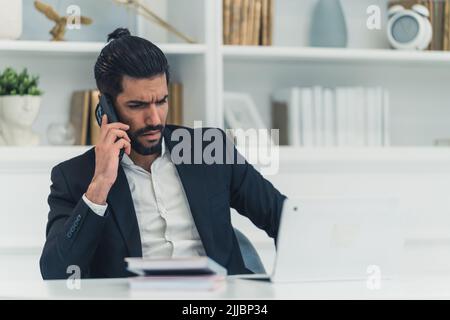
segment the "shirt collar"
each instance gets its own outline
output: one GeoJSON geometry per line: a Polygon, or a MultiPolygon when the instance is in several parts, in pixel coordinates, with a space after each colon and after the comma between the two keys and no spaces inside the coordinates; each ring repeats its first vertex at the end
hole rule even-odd
{"type": "MultiPolygon", "coordinates": [[[[124,152],[121,162],[121,164],[129,166],[134,165],[134,163],[129,156],[125,153],[124,152]]],[[[161,157],[163,157],[168,150],[166,147],[164,137],[162,137],[161,152],[160,158],[161,157]]]]}

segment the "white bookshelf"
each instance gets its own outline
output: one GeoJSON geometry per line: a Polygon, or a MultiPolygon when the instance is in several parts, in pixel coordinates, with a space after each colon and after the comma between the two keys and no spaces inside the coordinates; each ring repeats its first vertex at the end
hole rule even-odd
{"type": "MultiPolygon", "coordinates": [[[[221,1],[192,0],[188,1],[168,0],[150,4],[159,13],[167,18],[178,28],[199,42],[195,44],[183,43],[162,29],[138,16],[136,33],[153,41],[168,55],[173,79],[184,84],[185,123],[192,126],[194,121],[202,121],[204,125],[223,127],[223,91],[250,92],[266,125],[271,127],[270,106],[270,96],[273,91],[284,87],[321,85],[326,87],[347,86],[382,86],[391,90],[392,134],[393,146],[424,147],[431,146],[435,139],[450,138],[450,127],[445,123],[450,114],[447,103],[450,99],[447,88],[450,76],[445,67],[450,64],[450,52],[420,52],[398,51],[383,48],[383,43],[376,39],[379,48],[358,48],[353,40],[351,48],[316,48],[306,47],[305,30],[307,23],[298,24],[291,13],[302,7],[295,1],[277,1],[274,19],[274,45],[270,47],[244,46],[222,46],[222,10],[221,1]],[[287,37],[286,32],[289,26],[301,28],[300,36],[294,35],[287,37]]],[[[43,145],[47,144],[46,129],[50,123],[67,121],[71,93],[76,90],[94,88],[93,67],[96,58],[105,42],[72,41],[58,42],[31,40],[10,41],[0,40],[0,68],[10,65],[19,68],[26,67],[33,73],[41,75],[41,84],[45,93],[41,111],[34,127],[42,135],[43,145]]],[[[304,11],[310,10],[314,0],[305,0],[303,11],[297,15],[304,20],[309,16],[304,11]]],[[[351,12],[351,1],[346,1],[346,12],[351,12]]]]}
{"type": "MultiPolygon", "coordinates": [[[[84,42],[80,41],[66,42],[36,41],[16,40],[18,41],[6,40],[0,40],[0,51],[4,53],[10,52],[14,53],[33,54],[63,55],[80,55],[84,54],[97,57],[99,53],[105,45],[105,43],[97,42],[84,42]]],[[[203,44],[190,44],[168,43],[155,43],[166,54],[173,55],[205,54],[207,47],[203,44]]]]}
{"type": "Polygon", "coordinates": [[[271,47],[245,46],[226,45],[221,47],[221,51],[224,59],[229,61],[236,60],[256,60],[262,62],[322,62],[337,63],[346,62],[355,64],[360,63],[394,64],[408,66],[424,65],[435,66],[440,65],[444,66],[450,64],[450,52],[436,51],[419,51],[415,52],[407,51],[400,51],[388,49],[359,49],[337,48],[290,47],[283,47],[279,46],[271,47]]]}

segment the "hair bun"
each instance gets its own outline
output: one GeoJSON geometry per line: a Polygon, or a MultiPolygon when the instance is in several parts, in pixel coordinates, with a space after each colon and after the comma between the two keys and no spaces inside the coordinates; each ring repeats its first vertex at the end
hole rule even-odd
{"type": "Polygon", "coordinates": [[[107,41],[115,40],[126,36],[131,36],[131,35],[130,31],[126,28],[118,28],[108,35],[107,41]]]}

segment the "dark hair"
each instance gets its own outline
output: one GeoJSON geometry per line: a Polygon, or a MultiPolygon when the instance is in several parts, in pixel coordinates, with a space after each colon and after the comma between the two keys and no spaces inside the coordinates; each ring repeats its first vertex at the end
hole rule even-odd
{"type": "Polygon", "coordinates": [[[169,83],[169,65],[167,59],[162,51],[153,43],[145,39],[131,35],[128,29],[124,28],[119,28],[107,36],[108,43],[102,50],[95,64],[94,71],[97,86],[101,93],[109,94],[114,100],[122,91],[122,80],[125,75],[131,77],[140,79],[147,78],[162,74],[166,74],[167,83],[169,83]]]}

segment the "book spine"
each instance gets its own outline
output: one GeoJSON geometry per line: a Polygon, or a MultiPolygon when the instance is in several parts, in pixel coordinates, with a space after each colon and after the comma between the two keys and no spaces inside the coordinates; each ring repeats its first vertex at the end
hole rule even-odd
{"type": "Polygon", "coordinates": [[[183,117],[182,94],[182,84],[178,83],[171,83],[169,89],[169,107],[168,112],[167,123],[177,125],[183,125],[183,117]]]}
{"type": "Polygon", "coordinates": [[[267,40],[267,44],[268,46],[272,46],[273,42],[273,28],[274,10],[274,0],[269,0],[269,5],[267,26],[268,32],[267,30],[267,35],[268,39],[267,40]]]}
{"type": "Polygon", "coordinates": [[[450,50],[450,0],[445,0],[445,4],[444,5],[445,9],[444,20],[444,33],[443,46],[443,50],[448,51],[450,50]]]}
{"type": "Polygon", "coordinates": [[[262,4],[262,0],[255,0],[255,14],[254,18],[253,41],[253,45],[259,46],[260,42],[260,38],[261,22],[262,4]]]}
{"type": "Polygon", "coordinates": [[[355,88],[355,98],[354,105],[356,124],[355,122],[356,128],[355,132],[356,136],[356,146],[361,147],[365,145],[365,133],[366,129],[365,124],[364,93],[364,88],[360,87],[355,88]]]}
{"type": "Polygon", "coordinates": [[[318,86],[313,88],[313,94],[314,98],[313,107],[314,129],[314,145],[318,147],[323,146],[324,142],[324,136],[323,138],[324,132],[323,113],[322,92],[322,88],[318,86]]]}
{"type": "Polygon", "coordinates": [[[179,125],[183,125],[183,87],[181,83],[176,83],[174,92],[175,90],[174,96],[176,100],[174,111],[174,124],[179,125]]]}
{"type": "Polygon", "coordinates": [[[240,41],[240,31],[241,11],[241,0],[233,0],[233,16],[232,27],[232,31],[231,35],[232,39],[231,45],[239,45],[240,41]]]}
{"type": "Polygon", "coordinates": [[[168,96],[169,95],[168,99],[169,103],[168,111],[166,121],[167,124],[173,124],[173,117],[172,113],[173,113],[174,96],[173,83],[170,83],[169,86],[168,90],[169,92],[168,96]]]}
{"type": "Polygon", "coordinates": [[[231,22],[231,6],[232,0],[223,0],[223,43],[227,45],[228,44],[230,44],[231,22]]]}
{"type": "Polygon", "coordinates": [[[341,88],[336,88],[335,92],[336,98],[336,141],[337,139],[336,144],[338,146],[342,146],[345,144],[344,137],[344,128],[345,122],[343,104],[344,104],[343,89],[341,88]]]}
{"type": "Polygon", "coordinates": [[[266,46],[268,45],[268,26],[269,6],[269,0],[262,0],[262,10],[261,29],[261,45],[266,46]]]}
{"type": "Polygon", "coordinates": [[[444,1],[446,0],[442,0],[442,1],[435,2],[435,6],[436,26],[435,30],[436,38],[435,45],[435,50],[439,50],[441,51],[443,50],[444,34],[444,12],[445,14],[444,1]]]}
{"type": "Polygon", "coordinates": [[[389,93],[386,89],[383,92],[383,146],[387,146],[386,147],[390,146],[390,100],[389,93]]]}
{"type": "Polygon", "coordinates": [[[335,124],[334,101],[334,92],[330,89],[324,89],[323,103],[324,129],[324,146],[328,147],[335,146],[335,124]]]}
{"type": "Polygon", "coordinates": [[[300,111],[300,90],[297,88],[295,88],[291,90],[290,89],[288,106],[289,110],[289,139],[291,146],[301,146],[301,135],[300,120],[301,116],[300,111]]]}
{"type": "Polygon", "coordinates": [[[355,108],[356,110],[355,97],[355,91],[353,87],[349,87],[345,89],[347,97],[346,111],[347,125],[347,131],[346,144],[351,146],[355,146],[356,144],[356,135],[357,137],[356,128],[356,113],[355,108]]]}
{"type": "MultiPolygon", "coordinates": [[[[429,10],[430,14],[430,21],[432,26],[433,32],[434,35],[435,33],[435,15],[433,3],[434,0],[428,0],[427,2],[427,6],[429,10]]],[[[429,48],[429,50],[434,50],[435,46],[435,38],[433,35],[429,48]]]]}
{"type": "Polygon", "coordinates": [[[272,128],[279,131],[279,145],[289,145],[289,141],[288,132],[289,129],[288,124],[288,109],[287,102],[273,101],[272,104],[272,128]]]}
{"type": "Polygon", "coordinates": [[[77,91],[72,94],[71,102],[70,117],[70,122],[74,128],[75,132],[75,145],[87,145],[88,141],[89,122],[89,112],[90,114],[89,106],[89,91],[77,91]]]}
{"type": "Polygon", "coordinates": [[[313,105],[313,93],[311,88],[301,88],[301,115],[302,119],[301,124],[303,145],[306,147],[310,147],[314,146],[314,128],[313,105]]]}
{"type": "Polygon", "coordinates": [[[367,129],[368,139],[368,146],[372,147],[376,145],[376,114],[375,95],[376,97],[375,89],[371,88],[367,89],[367,121],[368,125],[367,129]]]}
{"type": "Polygon", "coordinates": [[[248,42],[248,12],[249,0],[242,0],[241,12],[240,31],[240,45],[246,45],[248,42]]]}
{"type": "Polygon", "coordinates": [[[255,8],[255,1],[257,0],[247,0],[249,1],[248,8],[247,31],[247,41],[246,45],[253,45],[254,41],[253,36],[254,38],[254,28],[255,8]]]}
{"type": "Polygon", "coordinates": [[[376,91],[376,104],[375,102],[376,110],[376,146],[381,146],[383,143],[383,128],[382,124],[383,118],[383,89],[381,88],[377,88],[376,91]]]}

